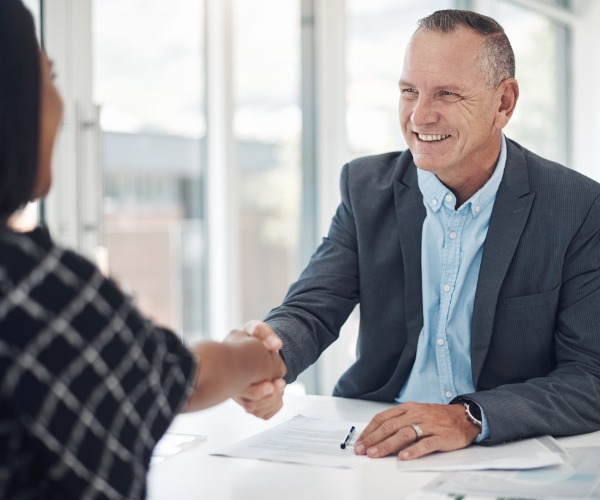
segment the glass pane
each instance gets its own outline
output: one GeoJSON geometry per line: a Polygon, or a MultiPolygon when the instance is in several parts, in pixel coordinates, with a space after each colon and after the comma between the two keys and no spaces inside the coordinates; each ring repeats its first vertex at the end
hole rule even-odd
{"type": "Polygon", "coordinates": [[[568,160],[568,112],[569,102],[566,94],[568,74],[567,70],[568,30],[545,16],[506,2],[493,2],[489,14],[502,24],[512,44],[516,60],[516,75],[520,88],[520,95],[514,115],[505,130],[506,135],[539,154],[552,160],[567,164],[568,160]]]}
{"type": "Polygon", "coordinates": [[[197,0],[97,0],[93,2],[94,56],[94,100],[102,106],[101,125],[103,132],[105,176],[105,239],[110,274],[134,295],[143,310],[157,321],[183,333],[187,340],[204,336],[203,253],[204,218],[202,202],[205,125],[204,84],[204,2],[197,0]]]}
{"type": "Polygon", "coordinates": [[[242,247],[241,260],[242,318],[261,318],[274,306],[280,303],[290,283],[296,278],[298,270],[297,258],[298,236],[300,225],[300,150],[301,114],[299,101],[300,67],[300,2],[296,0],[234,0],[234,90],[235,94],[234,133],[237,145],[240,233],[238,237],[242,247]]]}
{"type": "Polygon", "coordinates": [[[405,49],[419,19],[439,9],[452,8],[455,3],[451,0],[429,0],[418,2],[403,0],[375,0],[367,2],[363,0],[347,0],[347,124],[349,148],[353,157],[401,149],[406,147],[399,125],[397,112],[398,98],[398,82],[402,69],[405,49]]]}

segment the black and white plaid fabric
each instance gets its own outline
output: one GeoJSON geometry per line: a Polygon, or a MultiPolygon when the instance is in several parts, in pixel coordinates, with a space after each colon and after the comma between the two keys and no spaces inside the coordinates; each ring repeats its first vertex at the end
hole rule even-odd
{"type": "Polygon", "coordinates": [[[55,246],[44,229],[20,235],[3,229],[0,235],[0,498],[21,499],[38,498],[51,499],[144,498],[147,471],[153,448],[190,394],[196,365],[193,356],[173,333],[156,327],[139,313],[129,299],[91,263],[74,253],[55,246]]]}

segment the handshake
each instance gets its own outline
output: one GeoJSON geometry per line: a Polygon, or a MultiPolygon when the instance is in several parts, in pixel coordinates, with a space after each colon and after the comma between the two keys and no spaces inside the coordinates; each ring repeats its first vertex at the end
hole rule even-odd
{"type": "Polygon", "coordinates": [[[263,419],[269,419],[281,409],[283,403],[282,398],[286,384],[283,378],[287,372],[285,364],[279,353],[283,344],[281,340],[266,323],[254,320],[249,322],[244,326],[243,331],[235,330],[228,335],[225,342],[234,342],[248,340],[248,336],[261,342],[264,347],[269,351],[273,363],[263,367],[264,371],[260,372],[264,375],[259,381],[248,385],[232,398],[249,413],[263,419]]]}
{"type": "Polygon", "coordinates": [[[234,330],[229,333],[223,342],[202,342],[190,348],[195,355],[197,364],[193,390],[184,411],[194,411],[210,407],[230,397],[240,404],[247,412],[264,419],[269,419],[281,409],[283,402],[282,397],[286,384],[283,378],[287,371],[279,352],[282,346],[282,341],[265,322],[251,321],[241,330],[234,330]]]}

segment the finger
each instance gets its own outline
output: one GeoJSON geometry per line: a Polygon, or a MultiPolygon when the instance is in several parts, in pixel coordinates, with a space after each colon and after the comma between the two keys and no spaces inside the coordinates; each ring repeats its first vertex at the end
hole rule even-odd
{"type": "Polygon", "coordinates": [[[282,379],[278,379],[274,381],[275,391],[272,396],[269,397],[271,404],[267,407],[261,412],[260,418],[267,419],[271,418],[274,415],[282,408],[283,404],[283,396],[286,385],[286,381],[282,379]]]}
{"type": "Polygon", "coordinates": [[[401,405],[376,414],[361,433],[357,440],[357,444],[361,443],[374,433],[384,426],[388,434],[390,434],[397,431],[401,426],[389,428],[391,424],[388,422],[405,414],[405,410],[401,405]]]}
{"type": "Polygon", "coordinates": [[[283,407],[283,395],[286,385],[285,381],[282,379],[278,379],[273,382],[274,386],[274,390],[273,394],[260,400],[255,402],[252,414],[260,418],[267,419],[271,418],[274,415],[283,407]]]}
{"type": "Polygon", "coordinates": [[[252,414],[257,417],[266,420],[270,419],[274,415],[279,412],[283,405],[283,402],[281,398],[277,398],[279,399],[274,399],[270,405],[261,408],[257,411],[252,414]]]}
{"type": "Polygon", "coordinates": [[[360,447],[361,454],[365,454],[372,458],[377,458],[387,456],[396,452],[415,442],[416,438],[415,432],[411,427],[407,426],[398,427],[401,425],[394,421],[388,421],[377,430],[360,443],[360,447]]]}
{"type": "Polygon", "coordinates": [[[283,404],[282,396],[285,386],[285,382],[280,379],[274,384],[275,390],[270,396],[265,397],[254,400],[238,396],[234,397],[233,399],[244,408],[246,412],[263,419],[269,419],[279,411],[283,404]]]}
{"type": "Polygon", "coordinates": [[[282,341],[273,331],[270,326],[263,322],[253,320],[244,325],[244,331],[248,334],[260,339],[269,350],[277,351],[281,349],[283,345],[282,341]]]}
{"type": "Polygon", "coordinates": [[[246,339],[248,339],[248,334],[245,332],[238,329],[235,329],[230,331],[227,335],[224,340],[226,342],[237,342],[242,341],[246,339]]]}
{"type": "Polygon", "coordinates": [[[259,417],[269,412],[278,405],[277,398],[268,397],[258,400],[252,400],[248,399],[238,396],[232,398],[239,404],[243,407],[246,412],[254,415],[259,417]]]}
{"type": "Polygon", "coordinates": [[[283,396],[284,391],[287,384],[283,378],[281,378],[274,381],[274,382],[276,390],[279,394],[283,396]]]}
{"type": "Polygon", "coordinates": [[[256,329],[261,322],[258,320],[250,320],[244,325],[243,330],[245,332],[249,335],[253,335],[256,329]]]}
{"type": "Polygon", "coordinates": [[[258,401],[266,397],[270,396],[276,392],[276,388],[275,384],[271,381],[263,381],[246,387],[243,391],[236,396],[248,401],[258,401]]]}
{"type": "MultiPolygon", "coordinates": [[[[421,439],[415,443],[407,447],[401,451],[398,456],[401,460],[412,460],[420,457],[425,456],[437,451],[443,451],[443,440],[438,436],[429,436],[421,439]]],[[[462,448],[462,446],[455,448],[450,449],[457,449],[462,448]]]]}

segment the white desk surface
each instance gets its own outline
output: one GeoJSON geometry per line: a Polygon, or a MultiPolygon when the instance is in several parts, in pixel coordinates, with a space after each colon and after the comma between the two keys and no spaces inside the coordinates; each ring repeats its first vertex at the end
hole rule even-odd
{"type": "MultiPolygon", "coordinates": [[[[358,500],[399,500],[427,484],[438,473],[420,472],[400,472],[396,467],[396,457],[390,457],[371,460],[355,469],[343,469],[272,462],[208,455],[226,446],[301,414],[309,417],[350,420],[367,423],[374,414],[388,408],[387,404],[323,396],[307,396],[285,395],[283,409],[270,420],[264,421],[245,413],[243,409],[231,400],[213,408],[200,412],[178,416],[168,431],[188,434],[205,435],[207,439],[195,446],[151,467],[148,479],[148,500],[185,500],[189,499],[222,500],[325,500],[329,499],[358,500]]],[[[600,444],[600,432],[590,434],[558,439],[563,446],[587,446],[600,444]]]]}

